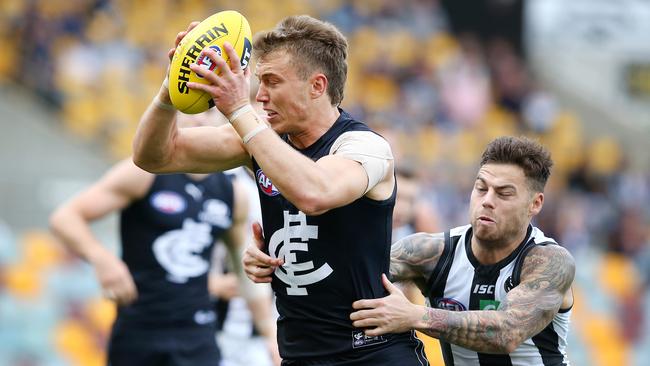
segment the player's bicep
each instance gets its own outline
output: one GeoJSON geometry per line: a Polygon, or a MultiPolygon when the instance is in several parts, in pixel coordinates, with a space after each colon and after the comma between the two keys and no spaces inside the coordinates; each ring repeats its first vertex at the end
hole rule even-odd
{"type": "Polygon", "coordinates": [[[326,176],[327,185],[322,195],[327,198],[327,201],[330,208],[339,207],[352,202],[363,196],[367,183],[368,179],[364,170],[358,162],[346,158],[333,155],[327,155],[318,160],[316,163],[326,176]]]}
{"type": "Polygon", "coordinates": [[[393,155],[390,146],[387,141],[380,136],[370,131],[350,131],[339,136],[330,149],[330,154],[345,158],[359,163],[366,175],[364,194],[368,193],[375,199],[382,200],[388,198],[392,193],[394,184],[393,173],[394,168],[393,163],[393,155]]]}
{"type": "Polygon", "coordinates": [[[71,200],[69,205],[83,217],[88,220],[93,220],[101,217],[111,212],[119,210],[125,207],[134,200],[143,196],[150,186],[155,176],[134,165],[131,159],[126,159],[113,166],[101,179],[71,200]]]}
{"type": "Polygon", "coordinates": [[[520,284],[510,291],[499,308],[500,311],[506,311],[521,324],[516,327],[525,334],[521,337],[526,339],[538,333],[548,325],[560,308],[563,301],[564,296],[572,284],[575,272],[575,264],[571,256],[566,249],[556,245],[534,247],[524,260],[520,284]]]}
{"type": "Polygon", "coordinates": [[[390,274],[393,281],[397,281],[412,280],[419,284],[426,283],[433,272],[444,249],[444,233],[417,233],[405,237],[394,243],[391,247],[391,251],[390,274]]]}
{"type": "Polygon", "coordinates": [[[171,163],[164,170],[168,172],[179,172],[210,173],[216,171],[223,171],[240,166],[250,166],[251,159],[240,138],[236,131],[229,124],[217,127],[207,126],[184,128],[179,129],[174,139],[174,152],[171,163]]]}

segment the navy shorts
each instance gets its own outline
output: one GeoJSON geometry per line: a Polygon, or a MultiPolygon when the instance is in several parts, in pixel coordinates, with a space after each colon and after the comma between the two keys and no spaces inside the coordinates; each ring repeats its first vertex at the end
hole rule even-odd
{"type": "Polygon", "coordinates": [[[330,358],[316,359],[305,359],[283,360],[281,366],[397,366],[428,366],[429,364],[424,351],[424,345],[415,335],[415,331],[410,331],[410,337],[401,337],[393,341],[389,344],[376,347],[369,347],[360,351],[353,352],[343,355],[330,358]]]}
{"type": "Polygon", "coordinates": [[[108,366],[137,366],[146,365],[169,366],[193,366],[197,365],[208,366],[219,366],[221,358],[215,337],[215,331],[212,327],[193,329],[149,330],[137,329],[131,329],[124,327],[114,327],[111,336],[108,349],[108,366]]]}

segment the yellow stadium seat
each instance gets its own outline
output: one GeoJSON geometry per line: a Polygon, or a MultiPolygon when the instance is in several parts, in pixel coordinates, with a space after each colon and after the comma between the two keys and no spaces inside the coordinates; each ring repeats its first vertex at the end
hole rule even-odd
{"type": "Polygon", "coordinates": [[[638,291],[641,287],[639,281],[640,275],[635,266],[629,258],[621,254],[615,253],[608,253],[603,256],[603,260],[601,261],[598,276],[599,282],[604,289],[611,294],[613,298],[621,299],[629,296],[638,291]]]}
{"type": "Polygon", "coordinates": [[[23,249],[23,261],[32,268],[36,270],[46,269],[61,263],[64,259],[66,255],[65,249],[48,233],[40,230],[32,230],[24,234],[21,241],[23,249]]]}
{"type": "Polygon", "coordinates": [[[43,286],[40,276],[40,271],[36,270],[27,263],[23,262],[6,266],[3,271],[3,278],[4,286],[9,293],[15,297],[27,300],[35,300],[41,295],[43,286]]]}
{"type": "Polygon", "coordinates": [[[600,175],[611,175],[619,168],[622,161],[622,153],[620,145],[614,138],[607,136],[603,136],[593,141],[589,146],[587,150],[587,165],[591,171],[600,175]]]}
{"type": "Polygon", "coordinates": [[[114,302],[101,298],[95,298],[88,302],[85,307],[85,313],[91,325],[103,335],[108,337],[113,323],[116,317],[117,310],[114,302]]]}
{"type": "Polygon", "coordinates": [[[105,351],[95,341],[95,335],[84,326],[82,322],[74,319],[65,320],[53,331],[54,343],[59,352],[67,358],[72,364],[82,366],[100,366],[105,365],[106,361],[105,351]]]}

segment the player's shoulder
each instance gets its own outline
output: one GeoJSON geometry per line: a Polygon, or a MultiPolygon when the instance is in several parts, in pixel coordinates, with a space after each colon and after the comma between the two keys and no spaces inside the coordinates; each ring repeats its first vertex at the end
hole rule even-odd
{"type": "Polygon", "coordinates": [[[526,257],[526,261],[527,260],[532,257],[549,257],[549,258],[559,262],[572,262],[574,261],[573,257],[569,251],[565,248],[555,243],[549,243],[545,245],[536,245],[532,247],[526,257]]]}
{"type": "Polygon", "coordinates": [[[465,225],[459,226],[450,229],[449,231],[450,237],[456,237],[461,236],[467,232],[471,227],[470,223],[465,225]]]}
{"type": "Polygon", "coordinates": [[[521,276],[522,282],[526,280],[543,280],[562,288],[570,286],[574,279],[576,266],[574,258],[566,248],[556,244],[548,244],[546,245],[536,245],[530,249],[523,261],[521,276]]]}
{"type": "Polygon", "coordinates": [[[336,139],[337,142],[355,143],[362,144],[376,144],[380,146],[384,146],[390,148],[388,141],[385,138],[371,130],[351,130],[342,132],[336,139]]]}

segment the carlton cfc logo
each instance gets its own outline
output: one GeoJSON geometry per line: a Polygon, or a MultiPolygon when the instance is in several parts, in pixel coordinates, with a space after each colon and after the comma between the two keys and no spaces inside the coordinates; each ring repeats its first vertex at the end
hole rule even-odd
{"type": "Polygon", "coordinates": [[[272,183],[270,179],[265,175],[261,169],[257,169],[256,174],[257,184],[263,193],[269,196],[275,196],[281,193],[277,189],[272,183]]]}

